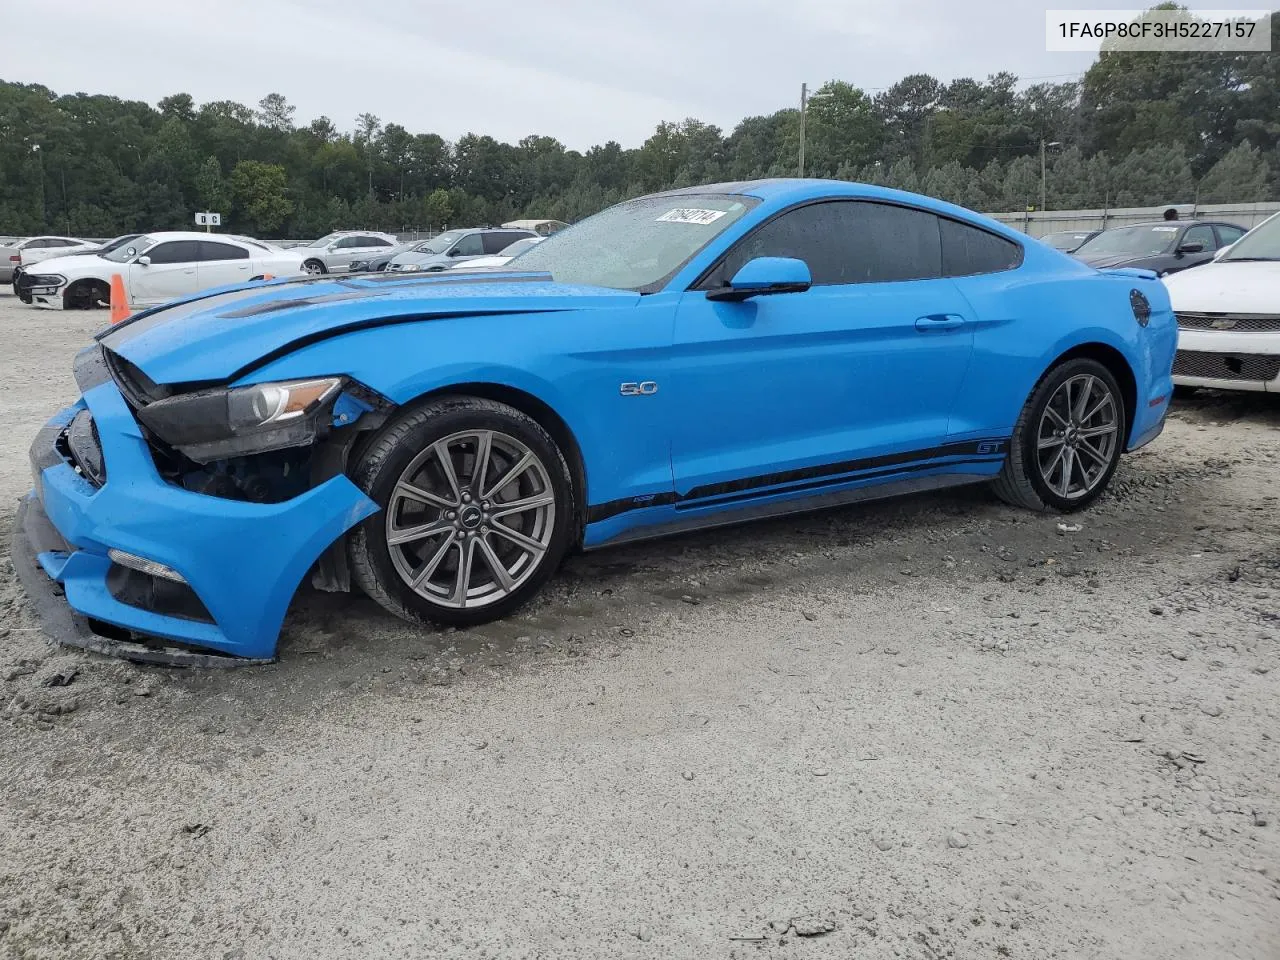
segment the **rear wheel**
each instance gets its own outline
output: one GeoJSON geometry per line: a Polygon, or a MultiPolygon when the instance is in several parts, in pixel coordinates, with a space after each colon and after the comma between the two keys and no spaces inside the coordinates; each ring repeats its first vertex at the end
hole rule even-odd
{"type": "Polygon", "coordinates": [[[1123,452],[1126,417],[1123,396],[1114,377],[1106,367],[1093,359],[1079,358],[1060,365],[1049,372],[1035,388],[1016,425],[1007,460],[994,485],[995,492],[1007,502],[1034,510],[1064,512],[1079,510],[1095,501],[1107,487],[1123,452]]]}
{"type": "Polygon", "coordinates": [[[347,547],[355,580],[374,600],[401,617],[453,625],[472,625],[500,618],[528,600],[553,573],[570,544],[574,512],[569,468],[553,440],[536,421],[508,405],[473,397],[450,397],[430,401],[392,423],[373,439],[353,470],[353,479],[382,509],[353,530],[347,547]]]}

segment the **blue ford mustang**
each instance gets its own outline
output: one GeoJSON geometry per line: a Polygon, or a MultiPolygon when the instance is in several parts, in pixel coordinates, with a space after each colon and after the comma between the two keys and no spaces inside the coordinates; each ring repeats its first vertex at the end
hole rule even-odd
{"type": "Polygon", "coordinates": [[[288,603],[305,579],[324,589],[358,587],[397,616],[462,626],[503,616],[540,589],[567,551],[912,491],[987,481],[1010,504],[1058,513],[1083,508],[1103,492],[1121,456],[1158,435],[1165,417],[1177,331],[1163,284],[1145,270],[1097,271],[978,214],[924,197],[853,183],[782,180],[704,185],[621,203],[531,248],[504,273],[310,278],[220,288],[143,313],[101,333],[75,360],[81,399],[51,419],[31,449],[35,486],[21,508],[14,554],[36,599],[132,654],[164,640],[168,649],[270,659],[288,603]]]}

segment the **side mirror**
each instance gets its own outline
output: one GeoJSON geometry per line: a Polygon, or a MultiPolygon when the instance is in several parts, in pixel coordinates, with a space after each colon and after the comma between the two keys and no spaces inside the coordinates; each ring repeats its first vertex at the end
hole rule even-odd
{"type": "Polygon", "coordinates": [[[144,256],[138,257],[135,262],[136,263],[142,266],[149,266],[151,263],[151,258],[145,255],[144,256]]]}
{"type": "Polygon", "coordinates": [[[338,249],[337,242],[329,244],[326,248],[326,252],[333,252],[338,249]]]}
{"type": "Polygon", "coordinates": [[[458,248],[455,247],[447,252],[446,256],[453,257],[457,257],[462,255],[462,251],[458,248]]]}
{"type": "Polygon", "coordinates": [[[730,280],[727,286],[707,291],[707,299],[733,302],[742,301],[755,296],[808,291],[812,284],[811,273],[805,261],[793,258],[775,257],[757,257],[744,264],[730,280]]]}
{"type": "Polygon", "coordinates": [[[1181,244],[1177,249],[1177,254],[1186,254],[1199,253],[1204,250],[1204,244],[1201,242],[1191,242],[1181,244]]]}

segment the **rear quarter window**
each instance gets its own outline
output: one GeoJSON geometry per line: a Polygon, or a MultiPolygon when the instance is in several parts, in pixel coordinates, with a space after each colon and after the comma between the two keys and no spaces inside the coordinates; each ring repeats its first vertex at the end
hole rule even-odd
{"type": "Polygon", "coordinates": [[[1021,264],[1023,254],[1020,245],[982,229],[940,216],[939,223],[941,236],[943,273],[950,278],[1000,272],[1013,269],[1021,264]]]}

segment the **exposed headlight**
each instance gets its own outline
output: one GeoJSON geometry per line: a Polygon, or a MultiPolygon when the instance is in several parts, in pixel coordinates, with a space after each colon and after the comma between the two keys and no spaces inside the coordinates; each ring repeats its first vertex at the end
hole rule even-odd
{"type": "Polygon", "coordinates": [[[316,439],[324,413],[328,411],[345,381],[340,376],[317,379],[259,384],[236,388],[223,388],[179,395],[148,404],[137,411],[138,419],[163,440],[193,460],[203,463],[232,456],[309,445],[316,439]]]}
{"type": "Polygon", "coordinates": [[[421,265],[416,263],[404,263],[393,265],[393,269],[405,272],[417,271],[421,269],[421,265]]]}

